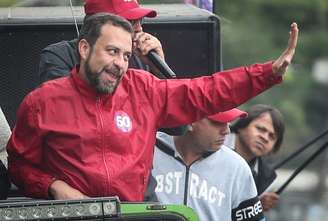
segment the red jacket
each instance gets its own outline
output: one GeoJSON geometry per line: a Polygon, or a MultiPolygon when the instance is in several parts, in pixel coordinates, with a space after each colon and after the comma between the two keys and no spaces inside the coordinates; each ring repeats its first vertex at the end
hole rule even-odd
{"type": "Polygon", "coordinates": [[[118,195],[123,201],[142,201],[151,169],[156,130],[161,127],[171,127],[192,122],[219,111],[223,111],[237,106],[275,84],[281,81],[281,77],[272,77],[272,63],[239,68],[208,77],[180,80],[159,80],[145,71],[129,69],[114,94],[110,95],[100,95],[77,75],[75,69],[70,76],[51,81],[45,83],[25,97],[18,111],[16,124],[7,147],[9,158],[9,169],[12,180],[27,196],[41,198],[48,198],[48,188],[54,179],[61,179],[89,197],[118,195]]]}

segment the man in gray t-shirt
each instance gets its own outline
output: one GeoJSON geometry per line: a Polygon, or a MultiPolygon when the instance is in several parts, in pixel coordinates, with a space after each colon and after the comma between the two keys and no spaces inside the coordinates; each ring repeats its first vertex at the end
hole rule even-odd
{"type": "Polygon", "coordinates": [[[164,133],[158,133],[154,157],[152,175],[156,178],[157,184],[155,191],[155,195],[161,203],[178,204],[184,204],[192,208],[198,213],[200,220],[204,221],[255,220],[264,220],[261,203],[258,198],[256,188],[251,171],[245,160],[232,150],[222,145],[225,137],[229,132],[228,123],[247,114],[237,109],[216,114],[195,122],[188,126],[186,134],[181,136],[170,136],[164,133]]]}

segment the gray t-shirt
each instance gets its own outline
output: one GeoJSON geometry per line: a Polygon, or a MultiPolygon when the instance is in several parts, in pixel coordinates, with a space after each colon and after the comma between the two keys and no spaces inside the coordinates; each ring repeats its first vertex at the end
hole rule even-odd
{"type": "Polygon", "coordinates": [[[1,108],[0,109],[0,159],[4,164],[7,168],[7,157],[6,146],[11,134],[11,131],[9,125],[1,108]]]}
{"type": "Polygon", "coordinates": [[[194,209],[198,214],[201,221],[215,221],[244,220],[259,220],[263,219],[262,207],[260,202],[257,197],[256,187],[249,167],[245,160],[236,153],[227,147],[223,146],[217,151],[195,162],[189,167],[184,164],[179,154],[176,150],[172,136],[158,132],[157,138],[169,147],[170,151],[163,151],[157,147],[155,149],[152,174],[156,179],[157,185],[155,192],[158,199],[161,203],[170,204],[184,204],[194,209]]]}

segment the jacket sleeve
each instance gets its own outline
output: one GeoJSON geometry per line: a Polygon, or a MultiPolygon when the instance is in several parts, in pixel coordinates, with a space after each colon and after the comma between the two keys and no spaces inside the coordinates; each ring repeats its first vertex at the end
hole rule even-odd
{"type": "Polygon", "coordinates": [[[75,45],[77,41],[73,40],[68,42],[64,41],[50,45],[42,50],[40,56],[39,71],[40,83],[54,79],[64,76],[68,75],[73,67],[78,64],[78,58],[75,45]]]}
{"type": "Polygon", "coordinates": [[[42,138],[44,136],[38,127],[38,111],[33,103],[30,94],[23,101],[18,110],[17,115],[16,123],[9,141],[7,145],[8,159],[8,170],[13,183],[27,196],[37,198],[48,198],[48,189],[54,178],[49,175],[39,166],[42,160],[43,153],[42,138]]]}
{"type": "Polygon", "coordinates": [[[189,79],[164,80],[159,82],[156,88],[158,95],[159,100],[155,100],[153,105],[159,114],[158,127],[172,127],[190,123],[215,113],[228,110],[240,105],[276,84],[282,82],[282,77],[272,75],[272,62],[268,62],[264,64],[257,64],[247,67],[241,67],[221,72],[215,73],[211,76],[189,79]]]}
{"type": "Polygon", "coordinates": [[[240,167],[237,171],[239,172],[235,175],[236,177],[236,181],[233,185],[233,189],[239,191],[233,191],[232,203],[231,220],[234,221],[256,221],[265,220],[263,212],[262,204],[258,197],[255,183],[253,178],[252,173],[247,163],[242,159],[242,164],[241,162],[240,167]]]}

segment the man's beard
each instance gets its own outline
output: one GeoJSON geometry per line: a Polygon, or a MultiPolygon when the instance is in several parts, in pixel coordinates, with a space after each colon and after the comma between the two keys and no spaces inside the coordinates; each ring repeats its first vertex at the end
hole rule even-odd
{"type": "Polygon", "coordinates": [[[113,65],[112,67],[105,66],[98,72],[94,72],[91,70],[90,61],[90,56],[89,56],[86,61],[85,66],[85,73],[90,85],[94,87],[98,93],[107,94],[111,94],[115,91],[117,87],[120,82],[122,74],[121,75],[121,70],[113,65]],[[101,81],[101,75],[105,75],[110,73],[116,76],[117,80],[114,82],[110,82],[106,83],[103,81],[101,81]]]}

